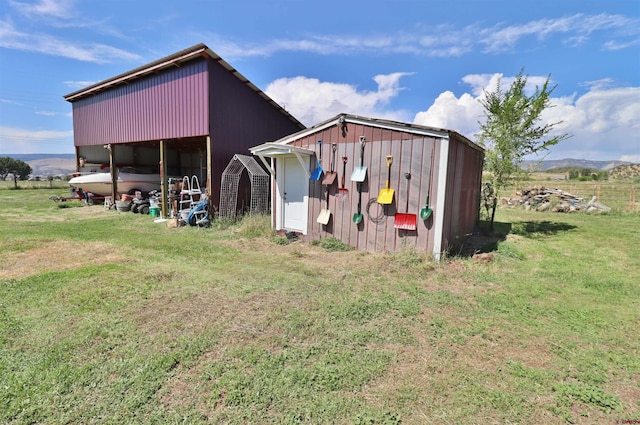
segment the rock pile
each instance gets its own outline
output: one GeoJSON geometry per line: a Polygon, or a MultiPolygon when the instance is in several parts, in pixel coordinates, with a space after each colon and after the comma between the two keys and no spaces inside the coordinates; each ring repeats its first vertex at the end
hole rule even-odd
{"type": "Polygon", "coordinates": [[[542,187],[533,187],[524,189],[520,192],[516,192],[516,196],[511,198],[502,198],[502,204],[511,207],[522,207],[527,210],[561,212],[575,212],[598,213],[606,213],[610,212],[611,208],[596,200],[596,195],[589,201],[562,190],[542,187]]]}

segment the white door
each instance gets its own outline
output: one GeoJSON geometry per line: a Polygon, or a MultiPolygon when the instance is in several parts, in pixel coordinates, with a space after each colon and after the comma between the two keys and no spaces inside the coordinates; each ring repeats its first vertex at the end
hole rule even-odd
{"type": "Polygon", "coordinates": [[[283,225],[284,229],[299,231],[306,234],[307,214],[305,199],[307,193],[309,181],[301,165],[296,157],[286,157],[282,158],[284,162],[282,169],[284,175],[282,180],[284,184],[281,191],[282,201],[283,225]]]}

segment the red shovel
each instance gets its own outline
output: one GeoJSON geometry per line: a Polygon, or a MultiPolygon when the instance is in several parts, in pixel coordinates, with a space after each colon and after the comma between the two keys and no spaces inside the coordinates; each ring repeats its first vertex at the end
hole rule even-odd
{"type": "Polygon", "coordinates": [[[406,211],[406,213],[396,213],[394,222],[394,226],[396,229],[411,230],[416,230],[417,216],[416,214],[408,214],[409,204],[409,197],[410,181],[411,175],[408,171],[405,175],[407,186],[406,211]]]}

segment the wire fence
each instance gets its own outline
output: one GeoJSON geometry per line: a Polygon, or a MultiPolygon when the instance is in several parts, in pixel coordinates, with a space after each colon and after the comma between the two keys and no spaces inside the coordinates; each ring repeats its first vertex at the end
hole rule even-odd
{"type": "MultiPolygon", "coordinates": [[[[38,181],[18,180],[17,185],[18,189],[69,189],[68,181],[55,180],[53,181],[42,180],[38,181]]],[[[11,190],[15,188],[13,180],[0,180],[0,190],[11,190]]]]}
{"type": "Polygon", "coordinates": [[[582,198],[588,201],[595,197],[595,200],[600,202],[617,211],[625,211],[640,212],[640,184],[636,182],[591,182],[569,181],[525,181],[518,183],[507,191],[505,191],[505,195],[509,196],[526,188],[543,186],[549,188],[560,189],[582,198]]]}

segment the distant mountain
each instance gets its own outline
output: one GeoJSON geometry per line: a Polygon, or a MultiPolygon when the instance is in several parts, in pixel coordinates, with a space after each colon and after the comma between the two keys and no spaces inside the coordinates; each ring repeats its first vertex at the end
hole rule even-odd
{"type": "Polygon", "coordinates": [[[0,156],[10,157],[16,159],[26,162],[29,162],[34,160],[58,158],[63,159],[75,159],[75,154],[4,154],[0,153],[0,156]]]}
{"type": "Polygon", "coordinates": [[[33,170],[32,175],[44,177],[49,176],[65,176],[76,171],[76,165],[75,154],[0,154],[0,156],[4,156],[23,161],[29,164],[33,170]]]}
{"type": "MultiPolygon", "coordinates": [[[[46,176],[67,175],[76,171],[75,154],[14,154],[12,155],[0,154],[0,156],[7,156],[27,162],[32,168],[34,176],[46,176]]],[[[587,168],[599,170],[608,171],[619,165],[632,164],[629,162],[614,160],[604,161],[599,161],[576,159],[569,159],[534,161],[526,161],[522,163],[523,168],[533,171],[544,171],[555,168],[570,167],[587,168]]]]}
{"type": "Polygon", "coordinates": [[[574,159],[569,159],[534,161],[524,161],[522,165],[523,168],[531,171],[546,171],[550,169],[568,167],[586,168],[607,171],[612,169],[619,165],[628,164],[632,164],[629,162],[615,160],[601,161],[574,159]]]}

